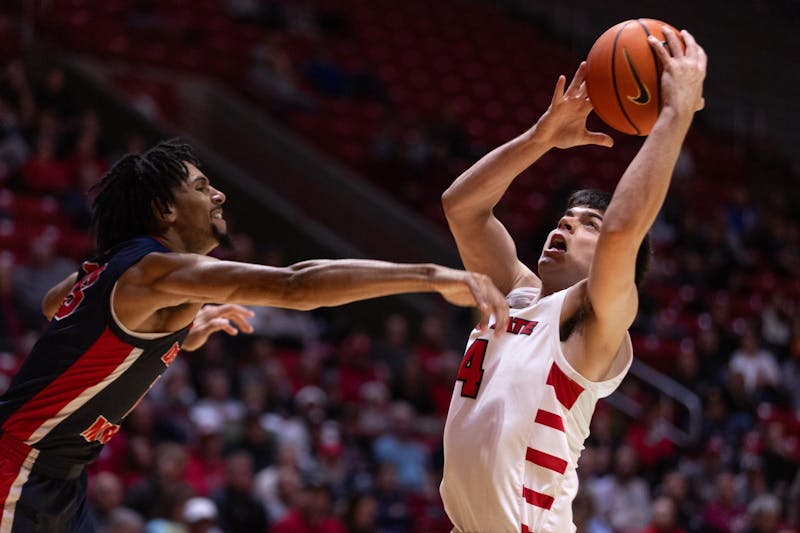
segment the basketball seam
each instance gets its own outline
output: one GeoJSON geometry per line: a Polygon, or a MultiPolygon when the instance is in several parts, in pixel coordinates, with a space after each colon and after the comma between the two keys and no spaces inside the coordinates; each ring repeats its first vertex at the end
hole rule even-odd
{"type": "Polygon", "coordinates": [[[617,100],[620,109],[623,115],[630,125],[636,132],[637,135],[640,135],[640,130],[631,119],[625,109],[617,87],[616,64],[616,53],[618,41],[621,34],[630,22],[630,20],[620,28],[615,36],[612,49],[611,66],[612,81],[614,89],[614,94],[617,100]]]}
{"type": "MultiPolygon", "coordinates": [[[[656,73],[656,82],[657,104],[658,105],[657,110],[659,114],[662,108],[662,97],[660,83],[661,74],[660,69],[660,63],[656,54],[652,48],[650,48],[651,55],[652,55],[655,67],[656,73]]],[[[637,19],[637,21],[642,27],[647,37],[651,35],[647,27],[641,20],[642,19],[637,19]]]]}

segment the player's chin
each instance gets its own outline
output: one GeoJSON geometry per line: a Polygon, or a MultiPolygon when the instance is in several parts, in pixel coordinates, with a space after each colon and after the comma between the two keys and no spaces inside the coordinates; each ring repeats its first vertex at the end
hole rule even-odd
{"type": "Polygon", "coordinates": [[[216,221],[219,223],[212,223],[211,230],[212,228],[212,233],[218,245],[226,249],[233,249],[233,242],[230,236],[227,232],[227,227],[224,221],[216,221]]]}

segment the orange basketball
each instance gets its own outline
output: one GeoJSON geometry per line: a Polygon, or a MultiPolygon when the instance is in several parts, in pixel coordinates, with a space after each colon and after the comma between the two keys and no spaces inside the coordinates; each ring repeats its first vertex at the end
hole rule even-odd
{"type": "Polygon", "coordinates": [[[598,116],[611,127],[626,134],[647,135],[652,128],[662,107],[660,84],[662,68],[657,56],[648,43],[647,37],[652,34],[665,43],[662,26],[667,25],[680,36],[675,28],[661,21],[652,19],[632,19],[617,24],[602,34],[593,45],[588,55],[586,84],[589,97],[598,116]]]}

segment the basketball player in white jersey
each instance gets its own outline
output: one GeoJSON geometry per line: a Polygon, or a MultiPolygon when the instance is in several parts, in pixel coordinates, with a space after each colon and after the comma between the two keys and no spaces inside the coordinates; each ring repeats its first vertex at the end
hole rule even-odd
{"type": "Polygon", "coordinates": [[[641,267],[648,254],[639,250],[664,200],[678,155],[695,112],[703,107],[702,93],[707,55],[688,32],[681,32],[687,48],[682,52],[677,35],[664,28],[669,49],[651,37],[650,44],[663,66],[662,87],[663,107],[654,128],[619,181],[612,196],[585,190],[573,195],[564,215],[549,235],[538,262],[538,276],[518,260],[513,239],[492,211],[516,176],[552,148],[567,148],[589,144],[613,146],[610,136],[586,130],[585,121],[591,109],[584,82],[586,64],[582,63],[567,89],[565,76],[559,77],[550,107],[531,129],[488,154],[458,178],[443,195],[443,204],[465,268],[487,274],[508,297],[513,314],[505,333],[497,338],[473,330],[454,388],[444,434],[444,478],[440,489],[447,512],[457,532],[505,532],[562,533],[574,531],[571,504],[578,489],[576,466],[597,400],[610,394],[620,384],[632,361],[632,348],[627,331],[637,314],[637,261],[641,267]]]}

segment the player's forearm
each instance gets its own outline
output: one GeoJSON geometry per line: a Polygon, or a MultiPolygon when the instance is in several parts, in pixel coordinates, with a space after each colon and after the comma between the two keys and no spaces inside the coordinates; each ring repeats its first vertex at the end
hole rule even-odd
{"type": "Polygon", "coordinates": [[[552,146],[543,142],[536,136],[535,127],[487,154],[455,180],[442,196],[443,206],[449,218],[474,215],[484,213],[488,214],[500,200],[516,177],[548,151],[552,146]]]}
{"type": "Polygon", "coordinates": [[[671,109],[664,108],[648,138],[621,178],[614,192],[613,197],[604,217],[603,232],[616,233],[632,239],[642,239],[653,223],[665,199],[682,144],[688,131],[693,114],[679,113],[671,109]]]}
{"type": "Polygon", "coordinates": [[[399,264],[370,260],[348,260],[322,260],[306,261],[289,267],[290,274],[277,284],[271,275],[260,287],[258,281],[231,294],[227,301],[233,303],[276,306],[302,310],[340,305],[366,299],[403,293],[436,291],[447,281],[449,269],[435,265],[419,264],[399,264]]]}

